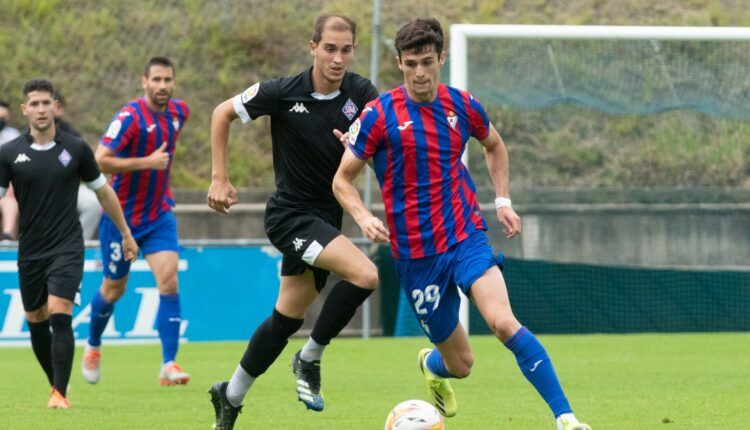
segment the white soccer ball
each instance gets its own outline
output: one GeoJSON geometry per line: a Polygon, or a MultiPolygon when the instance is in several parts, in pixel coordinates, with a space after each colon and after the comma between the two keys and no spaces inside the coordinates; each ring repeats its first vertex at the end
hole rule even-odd
{"type": "Polygon", "coordinates": [[[444,430],[444,425],[443,418],[434,406],[422,400],[407,400],[395,406],[389,414],[385,426],[385,430],[444,430]]]}

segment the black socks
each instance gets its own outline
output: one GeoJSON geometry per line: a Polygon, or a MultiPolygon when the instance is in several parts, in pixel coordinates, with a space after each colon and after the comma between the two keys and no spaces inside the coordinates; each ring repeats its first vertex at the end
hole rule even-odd
{"type": "Polygon", "coordinates": [[[288,343],[288,338],[296,332],[302,326],[304,319],[298,319],[286,317],[274,309],[272,315],[268,318],[256,329],[240,362],[243,369],[251,376],[256,378],[266,371],[281,353],[288,343]]]}
{"type": "Polygon", "coordinates": [[[328,345],[332,339],[338,335],[354,316],[358,307],[371,295],[374,290],[367,289],[359,287],[347,281],[342,280],[335,284],[332,288],[325,302],[311,334],[311,338],[317,343],[321,345],[328,345]]]}
{"type": "Polygon", "coordinates": [[[34,353],[37,359],[45,373],[51,387],[53,384],[53,371],[51,355],[52,336],[50,330],[50,323],[48,319],[44,321],[35,323],[28,321],[27,322],[29,328],[32,347],[34,353]]]}
{"type": "Polygon", "coordinates": [[[52,329],[51,348],[51,360],[53,371],[53,386],[65,397],[69,381],[71,372],[74,353],[74,336],[72,328],[72,316],[70,315],[56,313],[50,315],[49,322],[52,329]]]}

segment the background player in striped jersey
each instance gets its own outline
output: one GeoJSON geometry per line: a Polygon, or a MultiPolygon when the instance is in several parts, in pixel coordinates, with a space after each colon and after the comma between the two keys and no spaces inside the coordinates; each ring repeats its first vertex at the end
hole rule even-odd
{"type": "Polygon", "coordinates": [[[334,192],[341,205],[352,215],[367,237],[376,242],[390,242],[400,282],[425,332],[436,348],[419,351],[419,364],[437,408],[446,416],[454,416],[458,406],[447,378],[466,378],[474,361],[466,333],[458,322],[459,298],[457,286],[471,298],[494,333],[515,356],[522,372],[548,404],[560,430],[590,430],[589,426],[577,422],[547,354],[535,336],[518,322],[512,312],[505,283],[485,234],[486,225],[476,200],[475,187],[460,158],[471,135],[484,146],[487,165],[495,188],[497,215],[507,237],[511,238],[521,232],[521,220],[511,207],[508,184],[508,155],[503,142],[479,102],[468,93],[439,83],[439,70],[445,60],[442,29],[435,19],[417,19],[401,28],[396,37],[397,63],[404,76],[404,85],[384,94],[368,105],[349,131],[349,145],[333,182],[334,192]],[[389,228],[365,208],[352,182],[370,157],[380,184],[389,228]]]}
{"type": "MultiPolygon", "coordinates": [[[[174,65],[167,57],[153,57],[147,63],[141,80],[144,96],[129,102],[121,108],[102,137],[96,152],[96,158],[103,172],[113,174],[110,182],[118,197],[132,232],[154,275],[160,295],[157,323],[163,357],[159,378],[162,385],[186,384],[190,378],[175,361],[178,348],[181,319],[177,279],[179,252],[176,220],[170,209],[175,205],[169,185],[169,174],[177,139],[189,115],[189,108],[185,101],[171,98],[175,83],[174,65]]],[[[113,227],[112,221],[105,214],[99,227],[104,278],[100,289],[92,300],[90,332],[81,367],[85,379],[92,384],[98,382],[100,375],[100,354],[101,336],[111,316],[115,303],[124,293],[130,267],[130,263],[122,258],[119,233],[113,227]]]]}

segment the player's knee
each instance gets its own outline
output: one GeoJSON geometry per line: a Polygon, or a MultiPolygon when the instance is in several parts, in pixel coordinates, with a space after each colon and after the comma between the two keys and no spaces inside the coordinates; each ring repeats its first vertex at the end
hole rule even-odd
{"type": "Polygon", "coordinates": [[[117,301],[121,298],[125,291],[125,283],[117,282],[113,282],[111,283],[106,283],[101,290],[102,295],[107,302],[112,303],[117,301]]]}
{"type": "Polygon", "coordinates": [[[177,276],[175,275],[166,278],[161,282],[159,282],[157,286],[160,294],[178,294],[178,285],[177,276]]]}
{"type": "Polygon", "coordinates": [[[365,267],[363,269],[361,273],[361,283],[357,284],[360,287],[373,290],[377,288],[379,282],[379,278],[377,268],[372,262],[368,262],[370,263],[365,267]]]}
{"type": "Polygon", "coordinates": [[[496,337],[502,341],[509,339],[517,331],[520,326],[520,324],[516,318],[511,314],[509,315],[499,315],[490,322],[490,326],[496,337]]]}

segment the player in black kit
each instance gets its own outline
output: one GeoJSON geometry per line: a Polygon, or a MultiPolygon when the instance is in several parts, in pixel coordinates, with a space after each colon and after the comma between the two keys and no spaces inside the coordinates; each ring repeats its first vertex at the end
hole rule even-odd
{"type": "Polygon", "coordinates": [[[271,116],[273,155],[277,191],[268,200],[265,217],[266,234],[273,245],[283,253],[280,290],[272,315],[257,328],[231,380],[215,384],[209,389],[216,414],[216,430],[232,429],[245,395],[256,378],[266,371],[286,346],[288,338],[301,327],[306,310],[324,286],[330,271],[342,279],[332,287],[307,343],[292,359],[292,368],[297,384],[298,397],[310,410],[321,411],[324,405],[320,390],[320,361],[324,348],[345,327],[357,309],[376,288],[378,281],[377,268],[357,247],[340,232],[343,212],[332,193],[332,181],[344,149],[332,130],[346,130],[368,102],[376,98],[378,93],[370,81],[346,70],[355,50],[356,23],[342,15],[321,15],[316,19],[313,38],[308,44],[314,65],[300,74],[256,83],[240,94],[218,105],[213,113],[211,132],[212,154],[212,182],[207,196],[209,207],[226,214],[237,201],[237,192],[230,182],[227,169],[227,146],[230,122],[239,117],[244,123],[264,115],[271,116]]]}
{"type": "Polygon", "coordinates": [[[83,140],[72,135],[56,130],[54,123],[54,88],[46,79],[32,79],[24,84],[22,111],[29,123],[29,131],[0,147],[0,196],[4,195],[10,185],[14,187],[20,213],[18,264],[20,290],[31,337],[32,348],[52,388],[47,408],[70,409],[67,393],[74,353],[74,337],[72,329],[72,307],[82,278],[84,245],[76,208],[79,183],[83,182],[95,192],[104,210],[112,217],[123,236],[123,250],[126,259],[135,260],[138,248],[126,223],[116,195],[100,172],[91,149],[83,140]]]}

